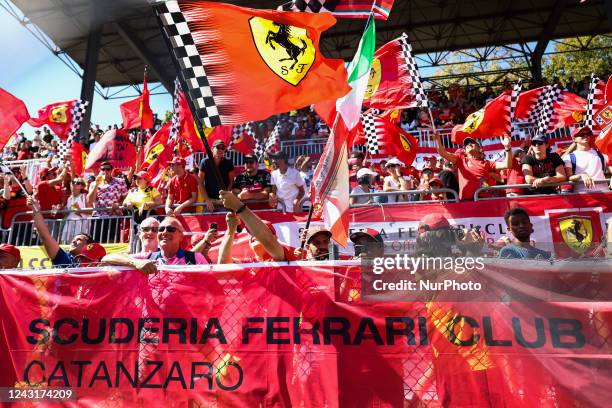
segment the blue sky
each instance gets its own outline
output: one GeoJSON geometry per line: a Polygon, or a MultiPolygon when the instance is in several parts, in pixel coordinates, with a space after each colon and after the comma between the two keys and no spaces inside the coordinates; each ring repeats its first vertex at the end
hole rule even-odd
{"type": "MultiPolygon", "coordinates": [[[[31,116],[36,116],[38,109],[49,103],[80,98],[81,78],[68,68],[60,59],[55,56],[15,19],[4,9],[0,7],[0,38],[3,45],[2,54],[2,67],[0,71],[0,86],[25,102],[31,116]]],[[[92,115],[92,122],[104,126],[122,122],[118,105],[130,99],[123,99],[105,100],[95,93],[92,115]]],[[[151,105],[154,112],[163,115],[165,111],[172,109],[172,99],[170,94],[151,96],[151,105]]],[[[26,123],[22,128],[28,137],[32,135],[31,129],[26,123]]]]}

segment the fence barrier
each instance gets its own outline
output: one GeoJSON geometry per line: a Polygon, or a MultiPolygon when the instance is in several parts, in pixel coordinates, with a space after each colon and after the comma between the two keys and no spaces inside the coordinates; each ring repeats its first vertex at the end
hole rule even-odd
{"type": "MultiPolygon", "coordinates": [[[[527,189],[533,186],[530,184],[513,184],[511,185],[505,185],[482,187],[477,189],[474,194],[474,201],[491,200],[499,199],[501,197],[480,197],[481,192],[494,191],[503,191],[509,189],[527,189]]],[[[582,184],[582,181],[578,182],[564,181],[566,182],[554,183],[547,183],[542,185],[541,187],[551,187],[574,186],[582,184]]],[[[563,195],[574,194],[585,194],[606,193],[610,191],[588,191],[578,192],[568,191],[566,192],[562,192],[563,195]]],[[[550,194],[517,194],[512,197],[543,197],[550,196],[550,194]]],[[[609,184],[611,179],[602,179],[600,180],[592,180],[596,184],[609,184]]]]}

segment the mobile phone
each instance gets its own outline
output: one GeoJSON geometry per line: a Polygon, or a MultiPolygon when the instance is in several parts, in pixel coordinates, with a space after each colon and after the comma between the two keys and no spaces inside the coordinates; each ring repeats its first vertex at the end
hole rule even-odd
{"type": "Polygon", "coordinates": [[[218,229],[218,227],[217,223],[213,223],[215,222],[211,223],[209,229],[218,229]]]}

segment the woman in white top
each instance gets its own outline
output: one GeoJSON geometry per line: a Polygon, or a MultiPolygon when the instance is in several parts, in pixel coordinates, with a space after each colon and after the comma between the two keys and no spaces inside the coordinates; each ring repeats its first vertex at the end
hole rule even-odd
{"type": "MultiPolygon", "coordinates": [[[[406,191],[411,189],[411,187],[408,178],[402,175],[401,168],[405,166],[404,163],[396,158],[391,158],[385,165],[386,170],[388,171],[389,175],[384,178],[383,191],[387,192],[406,191]]],[[[389,203],[394,203],[400,201],[407,201],[407,195],[391,195],[387,198],[389,203]]]]}
{"type": "MultiPolygon", "coordinates": [[[[75,235],[89,232],[90,222],[89,220],[90,216],[88,213],[80,212],[69,212],[64,221],[64,226],[61,238],[62,242],[70,242],[75,235]]],[[[87,203],[86,185],[85,180],[81,178],[74,178],[71,183],[71,194],[66,203],[65,210],[72,210],[72,211],[91,207],[91,203],[87,203]]]]}

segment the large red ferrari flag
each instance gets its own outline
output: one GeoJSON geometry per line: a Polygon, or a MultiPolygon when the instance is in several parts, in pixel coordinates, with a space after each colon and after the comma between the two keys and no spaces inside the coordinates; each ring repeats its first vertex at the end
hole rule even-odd
{"type": "Polygon", "coordinates": [[[47,105],[38,111],[38,117],[29,119],[27,123],[34,127],[48,126],[59,138],[65,141],[74,129],[79,126],[82,119],[82,115],[86,103],[79,100],[72,100],[70,101],[58,102],[47,105]]]}
{"type": "Polygon", "coordinates": [[[30,117],[24,102],[4,90],[5,89],[0,88],[0,148],[1,150],[11,137],[30,117]]]}
{"type": "Polygon", "coordinates": [[[266,118],[273,114],[297,109],[319,101],[341,97],[348,92],[346,69],[342,60],[326,59],[318,49],[320,34],[335,23],[335,18],[328,13],[317,14],[289,13],[270,10],[256,10],[215,2],[183,2],[169,1],[155,6],[188,89],[189,97],[193,100],[198,118],[204,121],[204,126],[233,125],[266,118]]]}
{"type": "Polygon", "coordinates": [[[407,36],[404,32],[402,36],[384,45],[375,52],[366,93],[363,104],[372,108],[385,110],[396,109],[402,109],[418,107],[427,107],[427,97],[424,91],[416,63],[411,53],[411,47],[407,36]]]}

